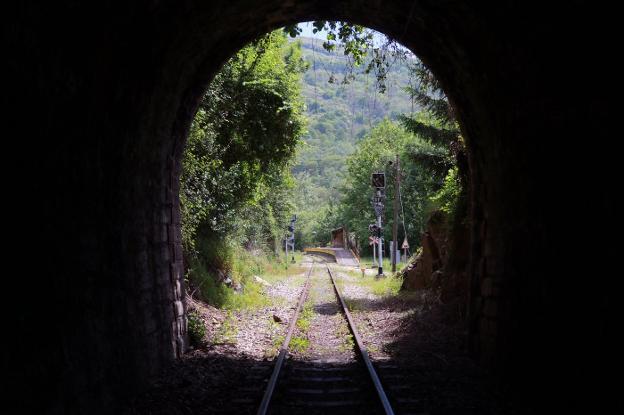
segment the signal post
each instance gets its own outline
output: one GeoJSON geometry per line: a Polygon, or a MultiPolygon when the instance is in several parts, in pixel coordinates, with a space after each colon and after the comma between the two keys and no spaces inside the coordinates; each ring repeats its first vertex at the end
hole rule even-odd
{"type": "Polygon", "coordinates": [[[372,198],[372,203],[377,219],[377,223],[370,229],[376,231],[378,238],[378,260],[379,264],[378,269],[378,276],[383,276],[383,236],[382,217],[384,208],[385,194],[385,172],[374,172],[371,177],[371,183],[374,189],[374,194],[372,198]]]}

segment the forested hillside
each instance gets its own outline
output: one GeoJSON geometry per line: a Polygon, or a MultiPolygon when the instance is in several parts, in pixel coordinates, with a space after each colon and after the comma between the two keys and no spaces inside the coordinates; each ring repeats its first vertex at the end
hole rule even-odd
{"type": "Polygon", "coordinates": [[[303,137],[304,143],[299,150],[293,171],[296,177],[309,185],[320,187],[317,191],[324,198],[338,199],[337,188],[342,181],[341,177],[345,169],[345,160],[355,149],[355,145],[369,129],[385,118],[395,119],[400,114],[409,114],[412,110],[410,96],[403,90],[409,83],[407,63],[399,61],[392,62],[385,84],[387,89],[381,94],[376,86],[376,78],[374,73],[365,74],[365,65],[354,68],[353,73],[349,72],[347,59],[339,48],[330,53],[324,49],[321,40],[303,37],[296,40],[301,42],[303,55],[309,66],[303,78],[303,93],[307,107],[308,133],[303,137]],[[344,84],[345,76],[354,75],[348,84],[344,84]]]}
{"type": "Polygon", "coordinates": [[[404,90],[410,83],[408,63],[401,60],[391,61],[384,84],[385,92],[380,92],[375,73],[364,73],[371,56],[366,57],[366,64],[350,69],[348,60],[339,46],[332,53],[324,49],[322,40],[302,37],[294,40],[301,43],[303,56],[309,67],[304,74],[302,91],[305,101],[308,121],[307,132],[303,137],[303,142],[299,147],[292,171],[297,183],[297,206],[300,217],[299,234],[301,244],[322,242],[328,237],[327,232],[335,215],[340,199],[347,169],[347,157],[355,152],[357,145],[372,128],[386,117],[394,121],[400,114],[409,114],[419,109],[418,103],[413,104],[409,94],[404,90]]]}

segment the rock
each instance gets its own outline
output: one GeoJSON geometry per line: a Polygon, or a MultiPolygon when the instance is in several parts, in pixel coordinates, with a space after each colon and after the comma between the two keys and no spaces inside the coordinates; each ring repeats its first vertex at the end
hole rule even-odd
{"type": "Polygon", "coordinates": [[[270,283],[258,276],[254,275],[253,278],[254,281],[266,287],[271,287],[272,285],[270,283]]]}
{"type": "Polygon", "coordinates": [[[435,211],[430,217],[427,222],[427,228],[421,237],[422,252],[419,254],[407,265],[402,273],[404,280],[402,286],[402,290],[415,290],[431,286],[435,279],[438,284],[441,280],[441,270],[444,266],[447,256],[446,218],[444,213],[440,211],[435,211]]]}
{"type": "Polygon", "coordinates": [[[233,281],[228,274],[223,280],[223,282],[226,286],[230,287],[232,285],[233,281]]]}
{"type": "Polygon", "coordinates": [[[424,259],[422,253],[416,257],[414,261],[414,265],[403,272],[403,281],[401,289],[404,290],[415,290],[420,289],[425,287],[428,275],[424,259]]]}

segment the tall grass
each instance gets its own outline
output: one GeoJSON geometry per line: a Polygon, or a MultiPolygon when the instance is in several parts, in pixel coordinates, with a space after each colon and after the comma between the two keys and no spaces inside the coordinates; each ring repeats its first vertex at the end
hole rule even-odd
{"type": "MultiPolygon", "coordinates": [[[[359,272],[355,271],[349,271],[346,273],[355,278],[350,283],[366,287],[375,295],[382,297],[394,296],[398,295],[403,281],[399,276],[388,275],[384,277],[380,277],[368,275],[364,276],[359,272]]],[[[338,278],[339,287],[343,287],[344,282],[342,279],[338,278]]]]}
{"type": "MultiPolygon", "coordinates": [[[[275,283],[289,275],[294,275],[303,269],[299,266],[286,261],[284,255],[278,257],[263,250],[249,251],[241,247],[207,241],[203,241],[200,255],[190,259],[189,268],[187,276],[193,293],[206,302],[216,307],[231,310],[255,309],[270,305],[270,300],[265,294],[265,287],[254,280],[254,276],[258,276],[270,283],[275,283]],[[231,288],[219,281],[218,269],[232,280],[231,288]]],[[[302,256],[301,252],[295,252],[295,260],[300,263],[302,256]]]]}
{"type": "MultiPolygon", "coordinates": [[[[362,267],[369,268],[373,267],[373,256],[365,256],[360,258],[360,263],[362,267]]],[[[391,271],[392,266],[390,258],[384,257],[382,262],[384,273],[389,274],[391,271]]],[[[407,264],[401,261],[397,261],[397,272],[401,271],[407,264]]]]}

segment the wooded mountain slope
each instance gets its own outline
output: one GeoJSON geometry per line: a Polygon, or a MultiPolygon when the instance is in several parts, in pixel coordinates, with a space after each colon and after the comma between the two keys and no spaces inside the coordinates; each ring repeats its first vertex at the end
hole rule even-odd
{"type": "Polygon", "coordinates": [[[355,144],[376,124],[385,118],[395,119],[399,114],[408,114],[419,109],[416,103],[413,107],[409,94],[403,90],[409,83],[408,68],[406,62],[398,61],[391,63],[385,83],[387,89],[381,94],[376,87],[377,80],[374,73],[365,74],[365,65],[353,69],[354,78],[346,84],[342,82],[349,73],[347,58],[338,47],[331,53],[322,48],[322,40],[302,37],[295,40],[301,42],[303,55],[310,66],[303,78],[303,93],[307,107],[306,114],[309,120],[308,129],[293,168],[293,172],[300,186],[305,187],[307,205],[321,205],[330,199],[334,201],[340,200],[339,187],[346,169],[345,164],[346,157],[355,150],[355,144]]]}

